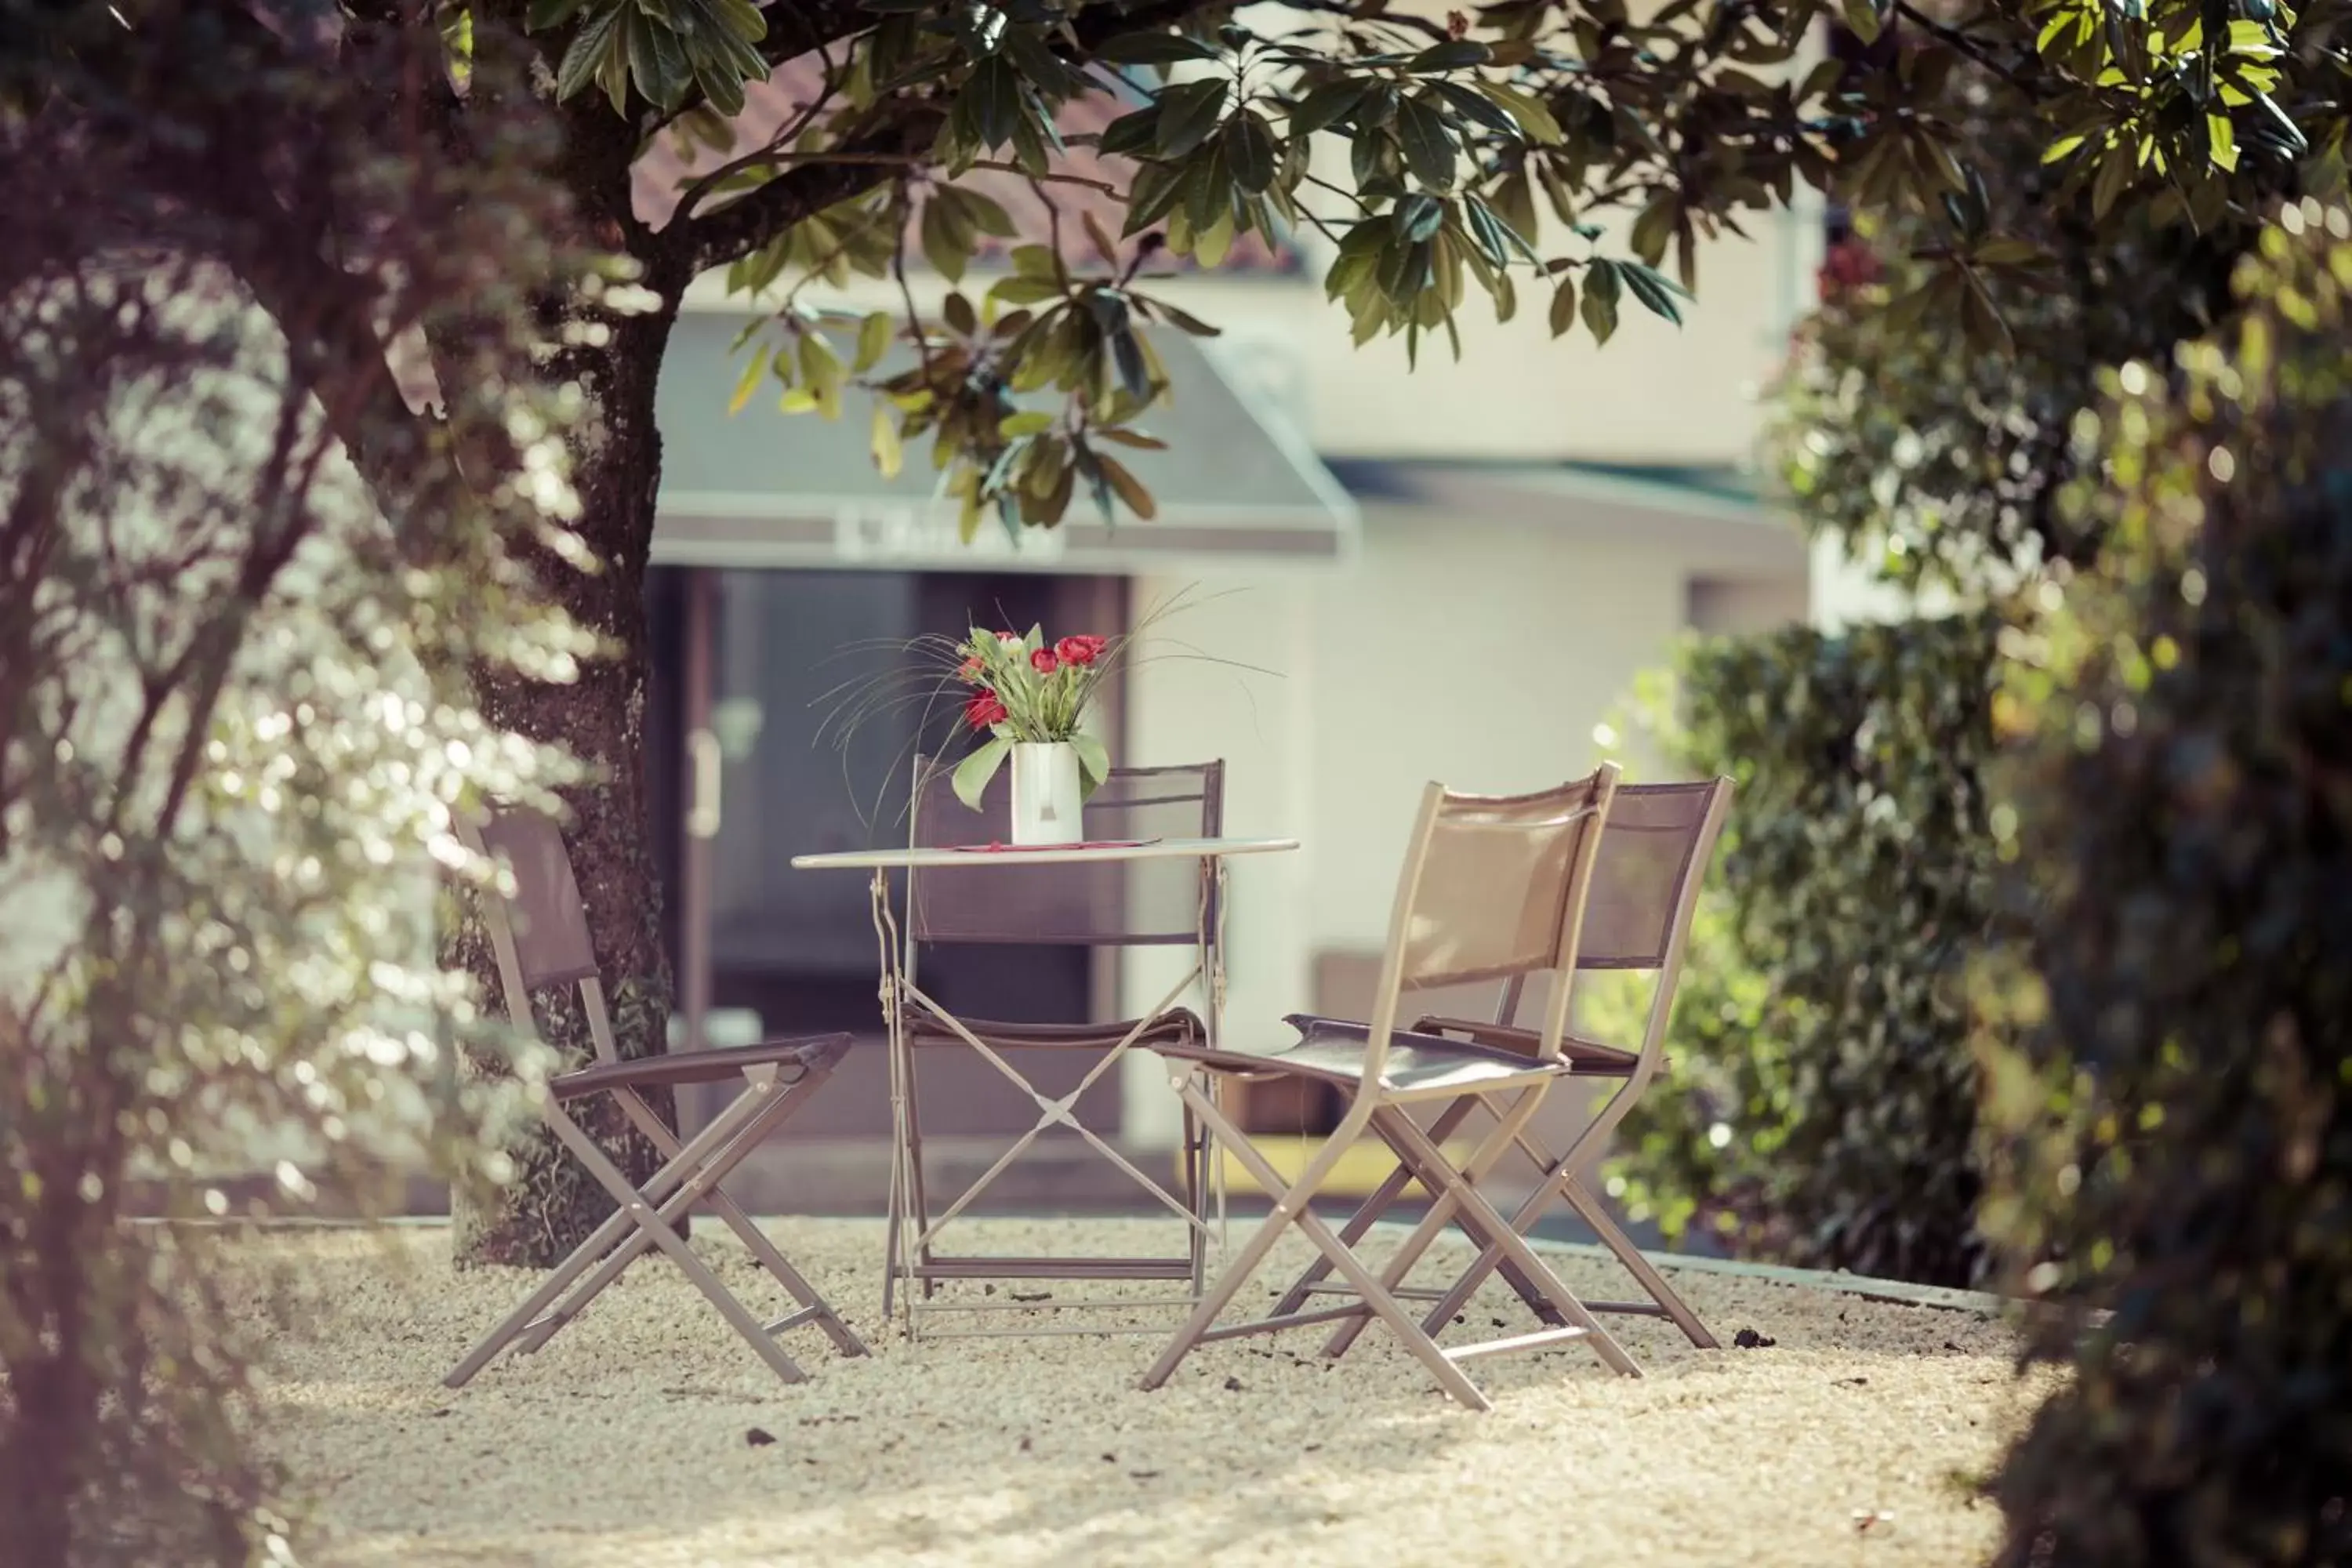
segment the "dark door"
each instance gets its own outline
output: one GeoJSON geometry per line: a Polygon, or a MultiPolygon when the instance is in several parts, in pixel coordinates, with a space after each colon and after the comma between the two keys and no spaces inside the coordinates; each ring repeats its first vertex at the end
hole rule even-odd
{"type": "MultiPolygon", "coordinates": [[[[848,693],[913,667],[904,645],[921,634],[958,637],[971,625],[1121,629],[1101,622],[1121,604],[1116,581],[1022,574],[670,570],[655,574],[656,698],[669,710],[648,725],[650,755],[668,757],[667,788],[656,788],[682,1026],[690,1037],[698,1011],[724,1023],[735,1012],[754,1014],[765,1036],[847,1030],[860,1039],[847,1065],[793,1124],[790,1137],[884,1140],[888,1129],[886,1064],[881,1054],[877,942],[862,873],[793,871],[793,855],[904,843],[907,787],[916,751],[952,746],[953,703],[870,703],[848,735],[828,722],[848,693]]],[[[922,954],[924,986],[952,1010],[987,1016],[1073,1022],[1092,1016],[1098,961],[1083,948],[948,948],[922,954]]],[[[987,1063],[955,1050],[924,1059],[920,1110],[926,1141],[963,1138],[1000,1142],[1031,1125],[1034,1108],[987,1063]]],[[[1089,1126],[1111,1133],[1118,1121],[1117,1075],[1108,1075],[1079,1105],[1089,1126]]],[[[1032,1059],[1022,1064],[1049,1094],[1073,1088],[1089,1061],[1032,1059]]],[[[854,1161],[856,1181],[879,1184],[880,1163],[854,1161]]]]}

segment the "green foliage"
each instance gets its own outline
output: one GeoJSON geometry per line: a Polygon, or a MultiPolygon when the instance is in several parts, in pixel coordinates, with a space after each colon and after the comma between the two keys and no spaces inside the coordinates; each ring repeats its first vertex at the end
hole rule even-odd
{"type": "Polygon", "coordinates": [[[1962,125],[1961,152],[1988,176],[1979,242],[1959,255],[1948,246],[1945,215],[1868,209],[1823,269],[1822,306],[1802,326],[1775,399],[1771,444],[1802,522],[1895,585],[1949,590],[1973,600],[2000,591],[2042,563],[2086,562],[2098,549],[2095,521],[2070,512],[2059,500],[2076,467],[2074,416],[2097,402],[2101,370],[2209,331],[2230,307],[2227,281],[2235,259],[2257,235],[2252,199],[2264,184],[2287,189],[2336,177],[2322,159],[2247,171],[2245,205],[2202,229],[2159,222],[2145,209],[2091,223],[2063,167],[2043,163],[2044,129],[2002,89],[1962,125]]]}
{"type": "Polygon", "coordinates": [[[432,890],[454,866],[480,877],[452,837],[452,814],[487,793],[544,802],[561,761],[483,721],[463,679],[469,665],[570,680],[595,640],[539,601],[516,542],[571,546],[562,401],[529,373],[544,350],[500,268],[569,265],[533,237],[562,233],[567,216],[517,129],[504,165],[459,170],[368,143],[383,91],[439,55],[370,50],[310,71],[271,74],[209,26],[155,40],[121,25],[160,84],[134,107],[59,65],[42,116],[0,123],[0,1559],[31,1568],[286,1561],[293,1509],[253,1441],[250,1379],[261,1352],[249,1278],[226,1269],[215,1243],[249,1220],[318,1211],[373,1212],[419,1170],[479,1187],[509,1173],[499,1144],[537,1066],[481,1015],[465,977],[436,963],[432,890]],[[400,216],[373,231],[367,262],[395,276],[389,325],[464,323],[438,423],[414,420],[391,384],[380,338],[341,339],[330,326],[353,277],[332,260],[279,251],[268,224],[197,221],[180,198],[235,137],[295,125],[270,165],[289,189],[372,188],[400,216]],[[404,484],[371,494],[352,468],[362,447],[399,468],[404,484]],[[463,1044],[520,1070],[511,1087],[461,1074],[463,1044]],[[156,217],[126,246],[123,213],[156,217]]]}
{"type": "MultiPolygon", "coordinates": [[[[1679,720],[1659,706],[1649,721],[1679,772],[1731,775],[1738,790],[1675,1011],[1665,1077],[1627,1120],[1612,1188],[1674,1235],[1700,1225],[1743,1255],[1948,1286],[1975,1283],[1985,1265],[1976,1226],[1976,1071],[1969,1051],[1965,970],[1986,938],[1993,866],[1984,773],[1991,755],[1992,636],[1981,616],[1820,633],[1808,629],[1693,644],[1679,668],[1679,720]]],[[[1592,1021],[1611,1038],[1638,1037],[1628,995],[1614,994],[1592,1021]]]]}
{"type": "Polygon", "coordinates": [[[2104,454],[2108,479],[2082,503],[2109,544],[2039,639],[2022,641],[2009,712],[2028,735],[2005,851],[2036,921],[2030,950],[1987,983],[1985,1046],[2003,1156],[1987,1221],[2016,1254],[2024,1287],[2056,1300],[2036,1345],[2076,1372],[2013,1450],[1995,1489],[2009,1521],[2002,1563],[2096,1563],[2105,1568],[2334,1563],[2352,1559],[2352,217],[2305,202],[2241,269],[2244,314],[2226,333],[2180,351],[2177,386],[2142,364],[2110,379],[2116,399],[2080,432],[2104,454]]]}
{"type": "MultiPolygon", "coordinates": [[[[2153,283],[2117,295],[2107,276],[2184,244],[2231,252],[2258,194],[2341,180],[2347,72],[2336,20],[2266,4],[2208,22],[2201,0],[2167,0],[2129,13],[2072,0],[1994,5],[1947,24],[1909,6],[1777,0],[1727,13],[1685,0],[1637,15],[1622,0],[1507,0],[1443,24],[1381,5],[1113,8],[1037,0],[973,10],[918,0],[869,0],[864,17],[840,20],[822,97],[776,135],[688,187],[714,213],[810,174],[830,156],[876,160],[871,187],[760,236],[732,279],[755,295],[783,279],[882,277],[898,265],[918,205],[922,254],[952,280],[981,237],[1008,233],[992,202],[953,183],[976,168],[1096,187],[1125,213],[1121,231],[1213,266],[1241,236],[1320,235],[1328,297],[1348,311],[1356,341],[1442,333],[1459,353],[1458,316],[1475,294],[1503,321],[1536,290],[1552,331],[1611,339],[1626,302],[1676,323],[1697,284],[1698,246],[1811,185],[1884,217],[1906,259],[1892,327],[1973,363],[1992,395],[1971,405],[1994,440],[1969,462],[2000,462],[2021,444],[1997,415],[2029,405],[2028,436],[2049,437],[2036,370],[2003,371],[2021,335],[2053,368],[2107,361],[2067,356],[2081,336],[2046,328],[2116,313],[2147,329],[2153,283]],[[1062,137],[1055,115],[1111,69],[1146,100],[1094,137],[1062,137]],[[1808,62],[1803,40],[1832,16],[1872,38],[1891,30],[1886,69],[1808,62]],[[1111,180],[1063,171],[1055,153],[1087,141],[1111,180]],[[876,153],[896,122],[923,151],[876,153]],[[2110,224],[2137,243],[2110,247],[2110,224]]],[[[886,467],[926,434],[971,526],[992,507],[1008,529],[1056,523],[1081,486],[1108,520],[1114,490],[1100,481],[1101,440],[1146,415],[1165,389],[1146,369],[1104,378],[1046,318],[1061,310],[1132,367],[1150,351],[1122,344],[1151,315],[1140,251],[1123,259],[1099,231],[1100,272],[1076,272],[1047,247],[996,297],[1035,312],[974,380],[982,396],[1054,386],[1053,438],[1009,456],[993,420],[939,421],[903,385],[881,386],[874,449],[886,467]]],[[[585,22],[571,37],[573,86],[625,84],[625,41],[585,22]]],[[[814,330],[793,283],[772,303],[786,339],[814,330]]],[[[917,348],[950,347],[908,294],[903,338],[917,348]]],[[[785,405],[838,416],[839,400],[822,379],[785,405]]],[[[726,145],[707,111],[689,111],[678,134],[726,145]]],[[[800,355],[757,349],[789,388],[800,355]]],[[[1930,376],[1901,400],[1944,395],[1950,378],[1930,376]]],[[[2014,542],[2013,505],[1990,531],[2014,542]]],[[[635,16],[635,0],[590,14],[635,16]]]]}

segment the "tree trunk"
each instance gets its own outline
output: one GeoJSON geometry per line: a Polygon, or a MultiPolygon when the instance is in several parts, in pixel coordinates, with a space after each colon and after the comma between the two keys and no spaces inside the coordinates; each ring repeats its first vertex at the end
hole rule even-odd
{"type": "MultiPolygon", "coordinates": [[[[562,374],[581,383],[589,411],[572,438],[574,482],[583,506],[582,537],[604,565],[593,576],[551,561],[541,570],[556,602],[614,645],[614,655],[587,662],[575,684],[553,686],[520,679],[509,671],[480,671],[476,693],[488,721],[564,748],[595,770],[594,781],[565,794],[575,817],[564,836],[583,894],[621,1058],[636,1058],[664,1051],[671,994],[643,770],[648,658],[645,589],[661,458],[655,416],[656,382],[677,305],[673,289],[657,312],[635,316],[597,314],[610,340],[563,356],[562,374]]],[[[614,1211],[614,1201],[546,1131],[538,1129],[509,1152],[517,1165],[511,1184],[485,1205],[457,1202],[454,1253],[460,1263],[552,1267],[614,1211]]],[[[608,1096],[567,1106],[632,1181],[642,1183],[662,1163],[657,1150],[631,1125],[608,1096]]],[[[595,1060],[576,994],[539,997],[540,1033],[573,1067],[595,1060]]],[[[457,946],[488,996],[497,994],[497,979],[476,921],[468,920],[457,946]]],[[[667,1090],[644,1095],[655,1112],[675,1130],[674,1099],[667,1090]]]]}

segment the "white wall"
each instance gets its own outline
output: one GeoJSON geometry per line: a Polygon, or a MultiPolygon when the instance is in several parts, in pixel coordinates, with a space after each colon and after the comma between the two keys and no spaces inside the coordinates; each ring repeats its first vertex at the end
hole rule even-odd
{"type": "MultiPolygon", "coordinates": [[[[1433,520],[1428,512],[1374,508],[1366,515],[1360,559],[1336,571],[1201,581],[1138,580],[1138,605],[1186,588],[1198,604],[1165,624],[1165,636],[1276,673],[1268,677],[1177,660],[1143,663],[1129,684],[1124,760],[1141,765],[1226,758],[1229,834],[1299,837],[1300,852],[1231,862],[1229,1026],[1237,1045],[1263,1038],[1276,1019],[1312,1002],[1313,959],[1319,951],[1377,951],[1384,940],[1399,858],[1422,787],[1432,779],[1484,793],[1538,788],[1589,770],[1601,753],[1593,731],[1685,624],[1689,568],[1679,556],[1640,537],[1564,547],[1559,530],[1539,521],[1433,520]]],[[[1177,1110],[1156,1058],[1130,1061],[1126,1132],[1135,1140],[1173,1142],[1177,1110]]],[[[1171,953],[1129,959],[1122,1000],[1129,1010],[1147,1006],[1172,979],[1171,953]]]]}
{"type": "Polygon", "coordinates": [[[1659,662],[1684,623],[1685,572],[1681,561],[1634,538],[1566,550],[1544,523],[1431,519],[1382,510],[1367,516],[1361,565],[1318,580],[1311,595],[1318,679],[1310,731],[1311,830],[1331,851],[1318,858],[1306,915],[1315,947],[1378,950],[1385,937],[1397,862],[1423,786],[1432,780],[1486,794],[1540,788],[1589,770],[1599,756],[1593,729],[1629,689],[1635,673],[1659,662]]]}

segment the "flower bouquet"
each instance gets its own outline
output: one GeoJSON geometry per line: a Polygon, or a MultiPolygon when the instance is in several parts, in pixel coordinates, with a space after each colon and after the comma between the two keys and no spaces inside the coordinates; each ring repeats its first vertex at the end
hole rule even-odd
{"type": "Polygon", "coordinates": [[[1160,637],[1159,624],[1194,601],[1188,588],[1150,605],[1121,636],[1073,635],[1049,642],[1039,626],[1026,633],[971,629],[961,639],[936,634],[852,645],[835,658],[887,657],[885,668],[842,682],[818,700],[833,707],[821,730],[844,754],[867,721],[918,713],[917,735],[933,733],[933,720],[958,705],[958,722],[979,742],[953,770],[950,782],[958,799],[976,811],[998,770],[1012,763],[1012,841],[1024,847],[1084,842],[1080,806],[1109,775],[1109,758],[1101,740],[1083,728],[1104,682],[1147,663],[1201,660],[1239,671],[1271,674],[1160,637]]]}
{"type": "Polygon", "coordinates": [[[1049,645],[1037,626],[1025,635],[974,630],[957,647],[957,679],[971,690],[962,709],[962,724],[976,736],[986,737],[955,769],[950,783],[959,799],[976,811],[992,779],[1010,757],[1013,764],[1012,841],[1026,846],[1082,841],[1081,804],[1109,773],[1109,759],[1101,740],[1081,729],[1087,711],[1111,663],[1111,640],[1090,635],[1066,636],[1049,645]]]}

